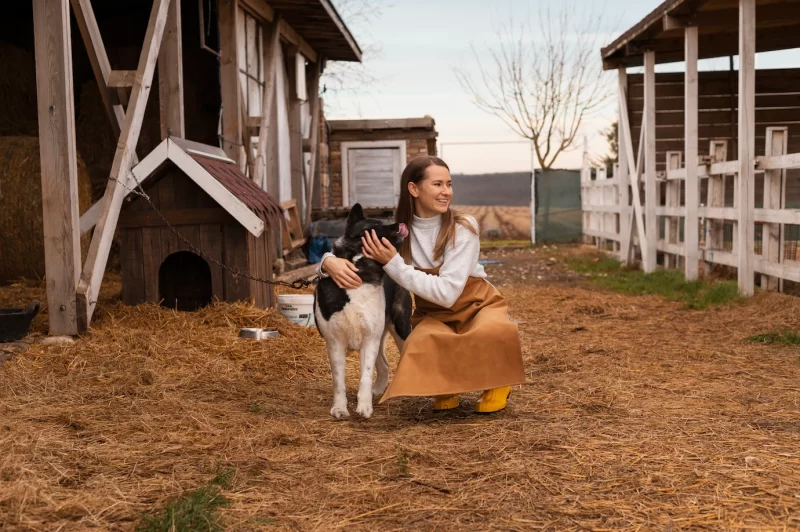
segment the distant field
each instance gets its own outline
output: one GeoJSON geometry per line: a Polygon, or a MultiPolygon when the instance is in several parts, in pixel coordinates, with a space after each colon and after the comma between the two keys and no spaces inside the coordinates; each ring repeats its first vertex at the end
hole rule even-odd
{"type": "Polygon", "coordinates": [[[478,221],[481,231],[481,238],[487,240],[530,240],[530,206],[453,206],[455,210],[472,216],[478,221]]]}

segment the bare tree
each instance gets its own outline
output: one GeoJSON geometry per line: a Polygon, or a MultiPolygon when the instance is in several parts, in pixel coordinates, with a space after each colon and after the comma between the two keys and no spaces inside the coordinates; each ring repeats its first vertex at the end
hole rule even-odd
{"type": "Polygon", "coordinates": [[[463,68],[455,70],[458,81],[473,98],[479,108],[498,117],[517,134],[533,141],[540,168],[550,168],[561,153],[571,147],[584,120],[609,100],[611,93],[603,76],[599,52],[604,36],[599,18],[571,4],[562,4],[555,13],[548,7],[539,10],[538,24],[534,25],[530,21],[517,25],[512,20],[496,30],[497,44],[489,48],[490,60],[482,60],[477,47],[471,46],[480,74],[476,78],[463,68]]]}
{"type": "MultiPolygon", "coordinates": [[[[361,48],[362,54],[362,62],[352,62],[336,61],[328,62],[321,78],[320,91],[325,99],[325,104],[328,111],[334,113],[343,111],[343,105],[339,98],[348,95],[365,95],[378,86],[381,80],[369,68],[368,63],[382,52],[382,44],[375,39],[370,30],[375,20],[381,16],[383,8],[382,4],[369,0],[336,0],[335,5],[338,13],[349,29],[354,35],[361,48]]],[[[354,105],[356,114],[361,115],[357,99],[354,105]]]]}

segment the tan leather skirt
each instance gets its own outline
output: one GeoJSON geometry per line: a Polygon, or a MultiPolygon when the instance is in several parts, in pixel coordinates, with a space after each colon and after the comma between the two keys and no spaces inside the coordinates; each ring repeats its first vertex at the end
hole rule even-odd
{"type": "MultiPolygon", "coordinates": [[[[412,332],[404,344],[396,372],[380,402],[399,396],[438,396],[486,390],[525,382],[518,327],[509,320],[507,303],[498,290],[485,279],[470,277],[460,297],[451,308],[445,308],[415,296],[416,307],[412,319],[412,332]]],[[[438,268],[430,270],[419,269],[426,273],[438,275],[438,268]]]]}

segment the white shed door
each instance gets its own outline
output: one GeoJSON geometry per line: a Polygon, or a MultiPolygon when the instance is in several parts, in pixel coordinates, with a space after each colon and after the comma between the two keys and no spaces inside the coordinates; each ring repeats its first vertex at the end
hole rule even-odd
{"type": "Polygon", "coordinates": [[[358,203],[366,207],[392,207],[396,205],[399,198],[399,186],[401,166],[400,161],[401,154],[399,148],[349,148],[347,153],[350,205],[358,203]]]}

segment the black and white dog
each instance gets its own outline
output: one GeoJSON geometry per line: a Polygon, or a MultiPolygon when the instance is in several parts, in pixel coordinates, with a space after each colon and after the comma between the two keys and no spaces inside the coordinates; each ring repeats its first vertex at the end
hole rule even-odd
{"type": "Polygon", "coordinates": [[[388,385],[389,367],[385,352],[386,333],[391,334],[400,349],[411,331],[410,319],[412,303],[410,293],[385,275],[381,264],[362,255],[361,235],[374,229],[379,238],[386,238],[396,247],[409,235],[405,224],[384,224],[377,220],[365,218],[360,204],[355,204],[349,214],[344,235],[333,244],[333,255],[350,260],[356,266],[363,285],[355,289],[340,289],[331,278],[322,278],[315,291],[315,319],[318,330],[326,341],[333,381],[333,405],[330,414],[337,419],[349,416],[345,387],[345,361],[348,348],[360,352],[360,380],[356,412],[367,419],[371,416],[373,395],[382,395],[388,385]],[[374,386],[371,378],[376,368],[377,376],[374,386]]]}

